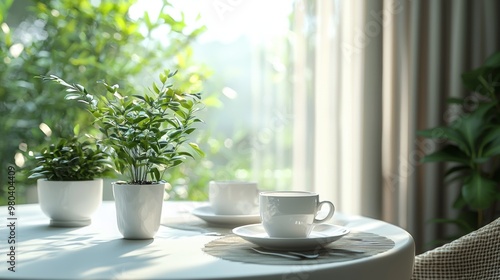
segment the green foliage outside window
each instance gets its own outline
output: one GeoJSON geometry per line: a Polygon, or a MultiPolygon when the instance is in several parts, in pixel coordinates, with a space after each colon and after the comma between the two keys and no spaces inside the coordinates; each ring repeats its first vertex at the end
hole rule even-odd
{"type": "MultiPolygon", "coordinates": [[[[153,19],[147,12],[137,19],[131,18],[129,13],[136,1],[132,0],[106,0],[96,1],[84,0],[16,1],[8,0],[0,2],[0,133],[3,137],[0,143],[1,165],[0,175],[1,187],[0,205],[5,203],[4,192],[7,169],[8,165],[25,165],[17,171],[16,180],[18,203],[22,203],[23,186],[29,183],[21,171],[31,169],[28,152],[40,150],[41,146],[53,139],[73,136],[73,128],[77,123],[81,129],[81,133],[95,133],[88,115],[81,105],[64,102],[64,96],[56,86],[34,77],[51,73],[86,84],[101,79],[119,81],[122,88],[145,87],[141,82],[144,77],[156,75],[157,70],[166,67],[179,70],[183,75],[175,78],[180,90],[199,91],[201,82],[209,72],[204,67],[193,65],[191,61],[192,51],[190,45],[204,30],[203,26],[187,26],[183,15],[177,11],[165,0],[161,8],[159,18],[153,19]],[[12,9],[28,6],[29,11],[21,15],[24,19],[18,24],[9,24],[9,17],[13,16],[12,9]]],[[[193,193],[201,192],[194,187],[193,193]]]]}

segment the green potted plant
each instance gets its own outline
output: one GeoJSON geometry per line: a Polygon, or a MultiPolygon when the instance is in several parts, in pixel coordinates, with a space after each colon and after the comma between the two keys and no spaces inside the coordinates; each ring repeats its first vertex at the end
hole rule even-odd
{"type": "Polygon", "coordinates": [[[112,183],[116,207],[118,227],[123,236],[130,239],[146,239],[153,238],[159,227],[164,194],[166,183],[162,179],[166,170],[180,164],[188,157],[194,158],[192,151],[204,155],[196,143],[188,142],[189,135],[196,129],[195,124],[202,121],[194,115],[201,109],[201,95],[197,93],[184,93],[173,88],[170,79],[177,73],[166,70],[159,75],[160,86],[153,82],[151,88],[144,94],[125,95],[119,92],[119,85],[110,86],[106,82],[102,82],[108,93],[98,96],[90,93],[83,85],[69,83],[54,75],[42,77],[46,80],[50,80],[63,85],[68,93],[65,98],[69,100],[76,100],[85,104],[94,118],[94,122],[102,133],[102,144],[111,149],[112,155],[112,161],[117,172],[125,176],[126,180],[112,183]],[[184,149],[184,146],[191,146],[191,150],[184,149]]]}
{"type": "Polygon", "coordinates": [[[103,182],[102,175],[111,167],[108,159],[108,155],[100,145],[94,144],[87,140],[81,142],[76,136],[68,139],[62,138],[56,143],[43,148],[35,158],[37,166],[31,170],[30,179],[37,179],[37,186],[39,203],[42,210],[50,219],[50,225],[67,227],[72,226],[85,226],[91,224],[91,216],[102,203],[103,182]]]}
{"type": "Polygon", "coordinates": [[[439,221],[456,223],[462,230],[463,235],[484,225],[497,218],[496,206],[500,200],[500,52],[496,52],[485,60],[484,64],[476,69],[463,73],[462,80],[464,86],[475,94],[462,98],[450,98],[448,102],[462,109],[460,113],[453,121],[446,125],[421,131],[418,134],[427,138],[437,139],[445,144],[440,149],[424,157],[422,162],[448,162],[452,163],[446,173],[450,181],[459,180],[461,184],[461,191],[455,201],[453,207],[461,210],[461,215],[456,219],[443,219],[439,221]]]}

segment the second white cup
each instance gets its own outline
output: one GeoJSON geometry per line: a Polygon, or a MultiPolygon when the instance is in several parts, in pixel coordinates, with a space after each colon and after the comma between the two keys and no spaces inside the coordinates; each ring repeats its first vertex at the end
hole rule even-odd
{"type": "Polygon", "coordinates": [[[258,205],[259,199],[258,197],[259,193],[257,183],[253,182],[231,181],[211,181],[209,184],[209,201],[215,215],[243,215],[258,214],[258,205]]]}

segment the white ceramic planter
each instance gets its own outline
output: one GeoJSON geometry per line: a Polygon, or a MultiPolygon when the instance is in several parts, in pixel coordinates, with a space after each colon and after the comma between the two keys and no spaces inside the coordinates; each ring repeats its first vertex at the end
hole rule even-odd
{"type": "Polygon", "coordinates": [[[160,224],[163,200],[165,189],[165,184],[141,185],[132,185],[112,183],[113,190],[113,194],[115,201],[118,229],[125,239],[149,239],[153,238],[159,228],[160,224]]]}
{"type": "Polygon", "coordinates": [[[45,179],[39,179],[37,182],[38,198],[41,209],[46,216],[50,217],[50,226],[67,227],[72,227],[85,226],[91,224],[91,217],[102,203],[103,179],[97,179],[89,181],[48,181],[45,179]]]}

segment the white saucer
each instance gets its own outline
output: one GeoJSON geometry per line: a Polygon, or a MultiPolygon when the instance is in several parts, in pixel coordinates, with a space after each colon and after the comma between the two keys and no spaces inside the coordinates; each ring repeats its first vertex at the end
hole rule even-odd
{"type": "Polygon", "coordinates": [[[215,214],[210,206],[204,206],[193,209],[191,213],[196,216],[204,220],[209,223],[229,225],[240,225],[258,223],[261,221],[259,214],[241,215],[219,215],[215,214]]]}
{"type": "Polygon", "coordinates": [[[343,236],[349,233],[349,229],[341,226],[326,224],[319,224],[315,226],[309,236],[305,238],[277,238],[269,237],[261,223],[236,227],[238,228],[233,229],[233,233],[248,241],[249,241],[264,248],[275,250],[313,250],[319,247],[322,247],[339,239],[343,236]]]}

